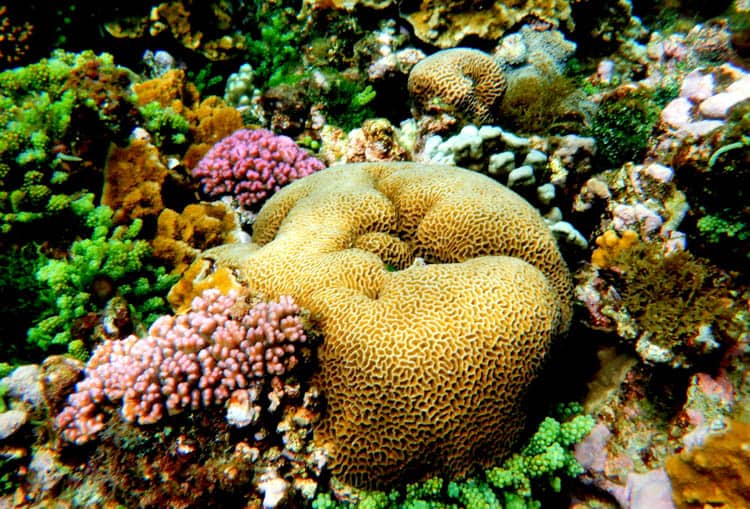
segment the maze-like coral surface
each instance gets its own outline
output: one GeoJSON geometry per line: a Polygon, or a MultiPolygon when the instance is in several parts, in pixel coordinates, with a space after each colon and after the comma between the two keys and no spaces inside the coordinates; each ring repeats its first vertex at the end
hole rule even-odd
{"type": "Polygon", "coordinates": [[[421,113],[427,113],[448,108],[451,113],[456,113],[466,116],[468,120],[484,124],[496,120],[501,100],[506,88],[506,80],[500,64],[491,56],[479,50],[464,48],[453,48],[436,52],[415,65],[408,76],[408,88],[416,109],[421,113]]]}
{"type": "Polygon", "coordinates": [[[534,208],[513,192],[482,175],[458,168],[407,163],[365,163],[335,166],[295,182],[271,198],[258,215],[252,244],[233,244],[207,250],[172,290],[171,301],[178,306],[188,302],[195,282],[204,285],[219,268],[232,270],[242,284],[268,298],[289,294],[317,320],[324,338],[319,351],[320,370],[316,378],[327,399],[327,413],[316,430],[316,441],[330,448],[334,473],[347,482],[368,486],[385,484],[414,469],[456,474],[510,452],[524,424],[524,395],[539,370],[553,338],[568,329],[571,313],[571,284],[569,272],[545,223],[534,208]]]}

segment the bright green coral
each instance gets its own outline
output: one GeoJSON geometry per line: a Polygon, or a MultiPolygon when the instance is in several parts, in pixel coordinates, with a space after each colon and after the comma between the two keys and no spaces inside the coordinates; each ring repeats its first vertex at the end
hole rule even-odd
{"type": "Polygon", "coordinates": [[[504,461],[501,466],[487,469],[481,477],[446,482],[440,478],[431,478],[421,482],[408,484],[402,489],[394,489],[389,492],[377,491],[365,491],[356,493],[353,501],[337,501],[327,492],[320,492],[313,503],[313,509],[418,509],[539,509],[542,503],[537,499],[546,491],[560,492],[564,479],[575,477],[583,471],[573,454],[573,447],[591,431],[595,423],[593,417],[582,414],[582,406],[577,403],[560,404],[554,413],[555,417],[546,417],[523,449],[504,461]]]}
{"type": "Polygon", "coordinates": [[[107,125],[120,124],[127,129],[127,115],[115,118],[111,115],[129,111],[128,101],[121,77],[122,70],[114,66],[110,54],[96,55],[90,51],[75,54],[56,51],[49,59],[0,73],[0,233],[9,233],[23,225],[51,217],[59,218],[65,211],[65,201],[59,198],[68,191],[63,186],[72,170],[70,164],[83,160],[72,152],[76,143],[84,147],[104,147],[99,155],[103,158],[106,148],[105,138],[110,134],[107,125]],[[98,144],[86,145],[87,136],[98,140],[98,144]]]}
{"type": "Polygon", "coordinates": [[[108,206],[93,206],[93,195],[89,194],[73,202],[71,206],[76,214],[83,218],[91,233],[91,237],[73,242],[66,258],[49,260],[37,270],[36,277],[56,299],[48,313],[28,331],[28,342],[45,351],[53,345],[68,345],[75,339],[72,334],[74,323],[89,313],[98,311],[94,294],[96,281],[107,280],[131,306],[134,317],[151,320],[169,310],[161,297],[175,280],[174,276],[167,275],[163,267],[157,268],[150,264],[151,249],[147,241],[138,238],[143,223],[137,219],[129,225],[113,226],[112,211],[108,206]]]}

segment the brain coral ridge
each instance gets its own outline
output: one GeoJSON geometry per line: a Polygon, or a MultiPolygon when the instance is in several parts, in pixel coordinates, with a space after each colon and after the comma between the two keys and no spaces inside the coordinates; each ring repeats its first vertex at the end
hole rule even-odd
{"type": "Polygon", "coordinates": [[[324,338],[319,351],[320,368],[316,381],[326,394],[327,412],[316,430],[316,440],[330,449],[334,474],[344,481],[363,486],[384,485],[413,470],[462,475],[477,463],[488,464],[511,450],[524,425],[524,395],[535,377],[554,337],[567,330],[570,321],[572,284],[567,268],[548,229],[535,209],[513,192],[485,176],[455,167],[409,163],[363,163],[333,166],[291,184],[272,197],[258,214],[252,243],[227,245],[206,250],[171,291],[170,298],[177,308],[188,303],[193,291],[221,273],[231,271],[244,286],[269,298],[289,294],[316,318],[324,338]]]}

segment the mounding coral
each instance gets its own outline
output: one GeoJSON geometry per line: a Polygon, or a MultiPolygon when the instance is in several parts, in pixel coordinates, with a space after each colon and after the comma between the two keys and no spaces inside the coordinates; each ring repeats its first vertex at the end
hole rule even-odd
{"type": "Polygon", "coordinates": [[[437,471],[450,475],[465,473],[477,463],[488,465],[510,452],[524,427],[527,386],[536,378],[554,338],[568,329],[572,313],[570,275],[548,228],[536,210],[516,194],[485,176],[455,167],[406,163],[364,163],[333,166],[291,184],[268,200],[256,220],[252,243],[226,245],[205,251],[169,293],[173,305],[184,309],[196,290],[229,271],[251,292],[271,299],[289,294],[315,317],[325,340],[319,350],[320,371],[316,381],[327,397],[327,413],[316,430],[316,439],[331,449],[334,475],[357,486],[384,485],[413,470],[437,471]]]}
{"type": "Polygon", "coordinates": [[[453,48],[436,52],[413,66],[408,79],[408,88],[418,114],[433,114],[445,111],[450,114],[465,116],[470,120],[482,123],[488,123],[496,119],[499,112],[500,102],[506,89],[506,82],[501,65],[491,56],[479,50],[468,48],[453,48]]]}

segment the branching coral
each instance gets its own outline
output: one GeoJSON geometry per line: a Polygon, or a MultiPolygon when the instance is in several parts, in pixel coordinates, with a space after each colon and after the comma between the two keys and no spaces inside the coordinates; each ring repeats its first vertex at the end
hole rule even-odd
{"type": "Polygon", "coordinates": [[[582,440],[593,428],[595,422],[591,416],[581,414],[582,409],[579,404],[561,405],[554,417],[546,417],[523,449],[498,466],[487,469],[482,476],[447,482],[437,476],[421,482],[408,484],[402,489],[394,489],[389,492],[377,491],[364,491],[356,493],[353,502],[335,502],[328,492],[319,493],[313,504],[313,509],[343,509],[355,507],[359,509],[436,509],[448,507],[458,509],[538,509],[542,506],[539,500],[548,491],[560,492],[563,481],[581,474],[582,469],[573,455],[573,446],[582,440]]]}
{"type": "Polygon", "coordinates": [[[86,368],[87,375],[68,399],[68,404],[57,417],[56,423],[64,439],[77,444],[88,442],[105,426],[102,405],[122,402],[121,415],[126,421],[152,425],[164,417],[192,409],[225,404],[229,399],[252,400],[249,391],[266,377],[283,374],[297,365],[294,346],[307,340],[299,315],[300,310],[289,297],[280,298],[278,302],[260,302],[249,310],[243,309],[239,297],[234,293],[224,296],[217,290],[209,290],[193,300],[190,313],[177,316],[162,315],[149,329],[149,335],[143,338],[131,336],[122,340],[107,341],[96,349],[86,368]]]}
{"type": "Polygon", "coordinates": [[[109,298],[113,292],[112,287],[124,297],[131,300],[136,318],[148,320],[154,312],[162,312],[165,308],[165,303],[161,296],[175,279],[166,275],[164,268],[157,268],[149,264],[151,249],[146,241],[138,239],[142,222],[136,219],[130,225],[113,228],[112,210],[105,206],[93,207],[93,195],[87,195],[71,204],[75,211],[92,231],[90,238],[75,241],[70,247],[70,256],[64,259],[50,259],[36,271],[36,277],[54,296],[54,304],[28,332],[28,341],[44,351],[53,346],[65,347],[74,339],[73,332],[76,321],[97,309],[96,293],[106,294],[99,297],[109,298]]]}
{"type": "Polygon", "coordinates": [[[275,135],[269,131],[262,129],[257,130],[239,130],[221,141],[212,148],[193,170],[193,175],[200,180],[204,193],[209,196],[229,196],[235,199],[243,206],[250,207],[262,201],[288,183],[324,168],[324,164],[301,149],[288,137],[275,135]]]}

